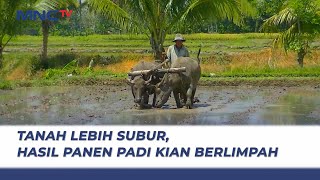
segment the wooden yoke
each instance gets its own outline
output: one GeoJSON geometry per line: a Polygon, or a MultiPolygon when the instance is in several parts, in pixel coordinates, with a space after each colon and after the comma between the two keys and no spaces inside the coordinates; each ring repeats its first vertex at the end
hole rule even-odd
{"type": "Polygon", "coordinates": [[[165,60],[165,61],[161,63],[154,68],[150,70],[145,70],[137,71],[129,72],[128,75],[131,76],[145,75],[149,75],[148,74],[158,70],[159,69],[163,67],[164,64],[165,66],[165,63],[169,62],[169,60],[165,60]]]}
{"type": "Polygon", "coordinates": [[[180,68],[174,68],[162,69],[146,70],[137,71],[129,72],[128,75],[131,76],[147,75],[150,73],[156,72],[157,73],[177,73],[186,72],[186,67],[182,67],[180,68]]]}

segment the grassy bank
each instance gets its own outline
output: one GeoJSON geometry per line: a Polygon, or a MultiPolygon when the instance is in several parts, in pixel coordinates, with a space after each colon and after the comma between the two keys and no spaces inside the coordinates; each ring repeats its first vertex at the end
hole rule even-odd
{"type": "MultiPolygon", "coordinates": [[[[7,46],[4,53],[4,65],[0,72],[0,89],[8,89],[16,87],[52,85],[80,85],[82,81],[89,86],[91,81],[100,84],[105,78],[108,82],[121,81],[126,77],[126,73],[140,60],[149,61],[153,61],[152,52],[150,46],[149,41],[145,35],[92,35],[90,36],[68,37],[50,36],[48,49],[49,55],[49,69],[45,70],[40,69],[39,53],[41,49],[42,41],[42,37],[38,36],[19,36],[14,38],[7,46]],[[64,68],[66,65],[76,59],[78,63],[71,68],[64,68]],[[94,66],[89,72],[87,68],[91,60],[94,60],[94,66]],[[68,77],[71,73],[73,77],[68,77]]],[[[271,50],[270,47],[275,34],[265,34],[253,33],[251,34],[197,34],[185,35],[186,40],[185,44],[189,49],[191,56],[195,58],[200,44],[202,45],[201,63],[202,71],[202,76],[201,83],[205,85],[224,85],[257,84],[267,85],[268,83],[283,85],[287,82],[293,82],[293,84],[303,84],[306,82],[313,85],[318,83],[320,76],[320,45],[317,41],[311,45],[311,52],[305,57],[305,68],[297,68],[296,54],[292,52],[286,54],[280,51],[271,50]]],[[[173,35],[168,35],[165,42],[164,46],[167,47],[172,44],[173,35]]]]}
{"type": "MultiPolygon", "coordinates": [[[[291,87],[295,87],[312,86],[316,88],[320,88],[320,78],[308,77],[269,77],[247,78],[222,78],[224,77],[217,78],[201,77],[199,84],[201,86],[268,86],[291,87]]],[[[0,82],[0,89],[11,90],[16,88],[27,87],[32,87],[55,86],[106,86],[110,85],[115,86],[127,86],[125,77],[117,76],[105,76],[83,77],[79,76],[77,77],[73,77],[54,79],[45,79],[25,80],[21,81],[21,80],[12,81],[0,82]]]]}

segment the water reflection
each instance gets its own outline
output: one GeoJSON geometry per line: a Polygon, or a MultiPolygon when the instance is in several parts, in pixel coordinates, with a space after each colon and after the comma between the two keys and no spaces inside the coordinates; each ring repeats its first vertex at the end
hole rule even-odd
{"type": "Polygon", "coordinates": [[[320,94],[306,90],[304,91],[295,91],[281,97],[277,103],[267,105],[256,113],[254,114],[249,123],[253,123],[256,122],[260,124],[296,124],[300,125],[307,124],[320,124],[320,117],[312,117],[311,114],[320,110],[320,94]]]}

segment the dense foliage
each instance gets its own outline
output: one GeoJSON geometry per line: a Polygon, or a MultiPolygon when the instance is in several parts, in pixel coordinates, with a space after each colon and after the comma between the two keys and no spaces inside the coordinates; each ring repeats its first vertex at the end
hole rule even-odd
{"type": "MultiPolygon", "coordinates": [[[[214,19],[207,21],[201,20],[181,23],[173,27],[169,33],[181,32],[182,33],[197,33],[201,32],[206,33],[231,33],[254,32],[258,32],[263,22],[274,15],[281,11],[286,4],[290,4],[297,7],[300,6],[298,2],[305,2],[302,0],[293,1],[283,0],[248,0],[257,11],[256,16],[245,18],[242,24],[235,23],[229,19],[219,20],[214,19]]],[[[70,36],[86,35],[95,34],[107,34],[114,33],[112,34],[126,33],[127,30],[114,23],[111,19],[100,14],[93,10],[90,10],[85,0],[78,0],[81,5],[78,9],[73,9],[74,11],[71,19],[65,19],[55,22],[50,30],[51,35],[70,36]]],[[[18,34],[31,35],[42,35],[40,22],[29,21],[26,23],[22,21],[18,25],[18,34]]],[[[30,8],[31,0],[20,5],[25,6],[24,10],[30,8]]],[[[305,16],[309,16],[307,12],[305,16]]],[[[11,17],[15,19],[15,16],[11,17]]]]}
{"type": "MultiPolygon", "coordinates": [[[[257,10],[257,15],[253,17],[249,17],[245,18],[243,24],[234,23],[231,19],[218,20],[212,19],[212,21],[202,21],[204,20],[197,21],[193,21],[181,23],[178,25],[174,26],[170,33],[180,32],[183,33],[197,33],[201,32],[206,33],[231,33],[254,32],[258,32],[260,27],[264,20],[270,17],[276,13],[280,10],[285,0],[249,0],[252,4],[257,10]]],[[[74,10],[74,14],[70,20],[61,20],[54,23],[54,27],[50,30],[53,35],[71,36],[95,34],[125,33],[128,31],[121,27],[110,19],[89,9],[86,3],[80,2],[83,4],[79,8],[74,10]]],[[[41,35],[41,28],[38,23],[31,22],[27,25],[23,25],[20,29],[20,34],[37,35],[41,35]]]]}
{"type": "Polygon", "coordinates": [[[275,39],[274,43],[274,47],[283,47],[285,51],[290,50],[297,52],[297,60],[300,66],[303,67],[303,61],[306,54],[308,53],[310,44],[319,34],[320,30],[320,0],[287,0],[279,12],[274,15],[266,20],[262,27],[264,31],[274,32],[276,31],[280,32],[279,36],[275,39]]]}

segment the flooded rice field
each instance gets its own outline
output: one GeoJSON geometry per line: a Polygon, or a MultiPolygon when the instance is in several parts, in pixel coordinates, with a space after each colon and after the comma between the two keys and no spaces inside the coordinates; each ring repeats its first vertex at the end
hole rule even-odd
{"type": "Polygon", "coordinates": [[[188,124],[197,125],[296,125],[305,125],[320,124],[320,89],[312,87],[251,87],[247,86],[239,87],[199,87],[196,94],[200,102],[196,103],[194,109],[176,109],[173,96],[162,109],[156,109],[138,110],[134,107],[133,98],[129,87],[123,86],[86,86],[84,87],[56,87],[22,88],[6,91],[0,89],[0,124],[5,125],[58,125],[62,124],[75,125],[125,124],[130,125],[134,124],[147,125],[157,124],[162,125],[188,124]]]}

